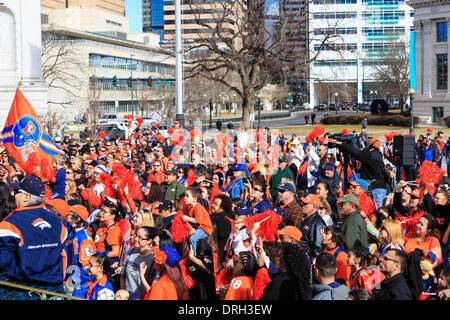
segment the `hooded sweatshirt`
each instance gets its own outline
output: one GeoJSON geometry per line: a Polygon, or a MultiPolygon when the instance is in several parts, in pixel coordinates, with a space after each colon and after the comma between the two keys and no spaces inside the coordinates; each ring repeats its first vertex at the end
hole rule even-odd
{"type": "Polygon", "coordinates": [[[346,300],[348,296],[349,290],[345,285],[341,285],[335,282],[326,285],[322,284],[313,284],[313,300],[346,300]]]}

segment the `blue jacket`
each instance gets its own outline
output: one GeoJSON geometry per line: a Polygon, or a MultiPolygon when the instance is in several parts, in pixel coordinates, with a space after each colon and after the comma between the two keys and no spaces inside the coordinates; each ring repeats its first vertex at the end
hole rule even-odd
{"type": "Polygon", "coordinates": [[[52,198],[55,199],[65,199],[66,178],[66,174],[64,168],[61,168],[57,170],[55,178],[55,181],[52,186],[52,198]]]}
{"type": "Polygon", "coordinates": [[[63,282],[67,266],[67,245],[73,239],[75,230],[71,226],[60,221],[58,217],[44,208],[43,205],[30,205],[25,207],[16,209],[0,223],[0,269],[7,273],[10,277],[20,280],[27,280],[36,281],[53,284],[59,284],[63,282]]]}
{"type": "Polygon", "coordinates": [[[243,180],[242,176],[231,181],[227,188],[227,192],[232,199],[239,198],[241,197],[241,194],[244,190],[243,180]]]}
{"type": "Polygon", "coordinates": [[[263,200],[259,202],[254,205],[253,204],[249,207],[243,208],[236,208],[236,211],[241,215],[251,215],[255,214],[262,213],[267,210],[273,210],[272,208],[268,203],[263,200]]]}
{"type": "Polygon", "coordinates": [[[112,285],[105,274],[102,279],[94,286],[95,278],[90,281],[83,287],[84,297],[91,300],[114,300],[115,293],[112,285]]]}

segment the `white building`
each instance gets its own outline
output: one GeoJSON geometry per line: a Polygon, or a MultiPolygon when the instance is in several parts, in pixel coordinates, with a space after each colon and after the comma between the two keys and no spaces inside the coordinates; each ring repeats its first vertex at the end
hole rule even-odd
{"type": "Polygon", "coordinates": [[[29,0],[5,0],[0,2],[0,125],[2,129],[8,115],[17,88],[19,88],[26,98],[31,104],[38,115],[47,112],[47,89],[42,77],[41,60],[41,45],[40,28],[39,1],[29,0]]]}
{"type": "Polygon", "coordinates": [[[64,53],[59,61],[62,79],[51,74],[45,75],[49,88],[48,93],[49,111],[62,113],[65,120],[73,120],[75,116],[85,114],[89,116],[94,112],[102,114],[115,113],[120,115],[129,114],[144,116],[157,111],[164,105],[160,89],[167,86],[167,91],[173,91],[175,68],[175,59],[172,53],[160,48],[158,35],[150,33],[142,34],[127,34],[128,28],[127,18],[94,8],[72,8],[43,11],[43,47],[50,47],[48,56],[52,57],[49,62],[43,57],[44,73],[60,51],[64,53]],[[133,92],[130,79],[132,79],[133,92]]]}
{"type": "Polygon", "coordinates": [[[450,50],[450,41],[448,41],[448,33],[450,14],[450,1],[446,0],[437,1],[425,0],[414,0],[407,3],[415,9],[415,15],[414,24],[416,36],[415,43],[415,54],[416,86],[413,103],[413,108],[414,116],[418,116],[423,123],[436,123],[440,124],[442,118],[450,115],[450,88],[448,84],[448,54],[450,50]]]}
{"type": "Polygon", "coordinates": [[[404,43],[408,49],[410,32],[413,25],[414,11],[402,0],[313,0],[309,5],[310,22],[309,26],[310,44],[309,50],[310,58],[315,56],[326,33],[336,34],[331,47],[325,47],[319,55],[317,60],[311,64],[309,85],[310,103],[314,105],[338,102],[360,103],[369,102],[375,98],[387,98],[378,96],[377,88],[373,78],[371,64],[376,62],[377,53],[385,51],[393,42],[397,44],[404,43]]]}

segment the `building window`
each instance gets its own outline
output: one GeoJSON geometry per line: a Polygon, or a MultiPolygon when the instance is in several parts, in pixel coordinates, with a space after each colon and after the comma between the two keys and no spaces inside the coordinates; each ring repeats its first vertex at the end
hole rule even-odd
{"type": "Polygon", "coordinates": [[[448,75],[448,55],[446,54],[438,54],[437,57],[436,70],[437,68],[437,89],[439,90],[443,90],[448,88],[448,79],[447,81],[448,75]]]}
{"type": "Polygon", "coordinates": [[[432,107],[432,122],[440,124],[441,120],[444,116],[444,108],[442,107],[432,107]]]}
{"type": "Polygon", "coordinates": [[[447,22],[440,22],[436,23],[436,28],[437,42],[447,42],[447,22]]]}

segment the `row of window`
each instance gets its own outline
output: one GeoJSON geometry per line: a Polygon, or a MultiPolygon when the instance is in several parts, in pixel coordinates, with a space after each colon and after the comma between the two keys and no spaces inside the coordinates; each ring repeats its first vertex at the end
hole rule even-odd
{"type": "Polygon", "coordinates": [[[97,54],[89,54],[89,65],[96,67],[111,68],[127,70],[132,70],[158,73],[168,75],[174,75],[174,67],[172,66],[150,62],[126,58],[122,58],[110,56],[105,56],[97,54]]]}
{"type": "Polygon", "coordinates": [[[355,12],[321,12],[317,13],[314,13],[313,15],[313,19],[356,19],[357,17],[357,13],[355,12]]]}
{"type": "MultiPolygon", "coordinates": [[[[116,106],[114,101],[101,101],[103,102],[98,102],[98,108],[104,112],[105,113],[126,112],[131,112],[133,111],[133,104],[135,112],[139,102],[135,101],[134,101],[132,106],[131,101],[119,101],[117,110],[116,111],[116,106]]],[[[94,105],[95,102],[92,102],[91,105],[94,105]]]]}
{"type": "Polygon", "coordinates": [[[352,59],[350,60],[319,60],[314,62],[313,65],[318,67],[322,67],[327,66],[327,67],[346,66],[355,66],[357,65],[357,61],[356,59],[352,59]]]}
{"type": "MultiPolygon", "coordinates": [[[[322,49],[324,51],[353,51],[357,50],[357,44],[355,43],[345,43],[343,44],[329,44],[325,45],[322,49]]],[[[317,51],[319,50],[321,45],[319,44],[314,44],[314,50],[317,51]]]]}
{"type": "MultiPolygon", "coordinates": [[[[103,90],[126,91],[131,88],[131,83],[129,79],[107,79],[97,78],[95,83],[91,80],[93,80],[91,77],[90,89],[103,90]]],[[[146,81],[134,79],[132,84],[134,89],[142,91],[150,90],[150,88],[155,87],[171,87],[174,85],[173,81],[167,81],[155,80],[150,83],[146,80],[146,81]]]]}
{"type": "Polygon", "coordinates": [[[324,4],[356,4],[357,2],[357,0],[314,0],[313,3],[313,4],[317,5],[324,4]]]}
{"type": "Polygon", "coordinates": [[[381,36],[400,35],[404,35],[405,33],[405,27],[379,27],[375,28],[363,28],[362,31],[364,35],[369,36],[381,36]]]}
{"type": "Polygon", "coordinates": [[[386,52],[391,50],[396,47],[400,47],[405,45],[404,44],[388,43],[363,43],[362,47],[364,51],[373,52],[386,52]]]}
{"type": "Polygon", "coordinates": [[[364,11],[362,14],[362,19],[365,20],[370,20],[374,19],[381,20],[393,20],[404,19],[405,15],[405,11],[364,11]]]}
{"type": "Polygon", "coordinates": [[[318,28],[314,29],[314,35],[333,34],[338,34],[342,35],[349,34],[357,34],[357,28],[355,27],[350,27],[348,28],[318,28]]]}

